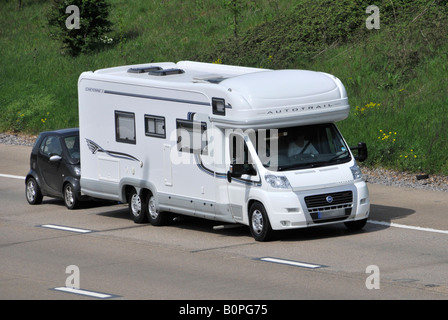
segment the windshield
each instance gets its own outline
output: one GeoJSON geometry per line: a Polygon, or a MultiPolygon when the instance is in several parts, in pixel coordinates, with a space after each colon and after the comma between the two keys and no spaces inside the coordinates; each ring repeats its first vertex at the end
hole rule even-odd
{"type": "Polygon", "coordinates": [[[334,124],[324,124],[285,128],[266,130],[258,130],[256,133],[258,156],[265,167],[273,171],[283,171],[324,166],[347,162],[351,160],[350,153],[339,132],[334,124]]]}
{"type": "Polygon", "coordinates": [[[65,145],[68,151],[69,157],[76,162],[79,162],[80,158],[80,157],[79,136],[75,135],[76,136],[72,136],[64,137],[63,140],[65,145]]]}

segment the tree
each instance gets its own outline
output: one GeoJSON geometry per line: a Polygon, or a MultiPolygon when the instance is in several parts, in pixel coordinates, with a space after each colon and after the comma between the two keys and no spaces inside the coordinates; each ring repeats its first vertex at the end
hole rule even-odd
{"type": "Polygon", "coordinates": [[[112,24],[108,19],[110,6],[106,0],[54,0],[48,13],[48,22],[51,33],[51,37],[62,42],[62,46],[71,56],[76,56],[83,53],[87,53],[105,46],[114,41],[106,35],[111,31],[112,24]]]}

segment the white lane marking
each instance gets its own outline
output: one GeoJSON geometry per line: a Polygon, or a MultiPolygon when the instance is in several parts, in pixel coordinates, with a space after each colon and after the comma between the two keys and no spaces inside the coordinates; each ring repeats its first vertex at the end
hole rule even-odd
{"type": "Polygon", "coordinates": [[[382,225],[390,227],[394,227],[406,229],[421,231],[437,233],[448,234],[448,230],[441,230],[437,229],[420,227],[416,226],[411,226],[389,222],[372,220],[368,220],[368,222],[373,224],[382,225]]]}
{"type": "Polygon", "coordinates": [[[9,178],[24,180],[26,178],[23,176],[12,175],[6,174],[0,174],[0,177],[9,178]]]}
{"type": "Polygon", "coordinates": [[[91,230],[76,228],[69,227],[56,225],[48,224],[44,224],[46,225],[40,225],[40,227],[54,229],[60,230],[73,232],[80,233],[89,233],[94,232],[91,230]]]}
{"type": "Polygon", "coordinates": [[[296,261],[281,259],[270,257],[263,257],[265,258],[261,258],[258,260],[265,261],[275,263],[288,265],[305,268],[311,269],[315,269],[324,267],[326,266],[320,265],[307,263],[296,261]]]}
{"type": "Polygon", "coordinates": [[[97,298],[104,299],[115,297],[114,295],[96,292],[79,289],[72,288],[66,287],[56,287],[58,288],[54,288],[53,290],[65,292],[82,295],[89,296],[97,298]]]}

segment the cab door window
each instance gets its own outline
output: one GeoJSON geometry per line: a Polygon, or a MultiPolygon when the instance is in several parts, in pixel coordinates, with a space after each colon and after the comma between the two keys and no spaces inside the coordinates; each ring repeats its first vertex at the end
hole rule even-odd
{"type": "Polygon", "coordinates": [[[230,138],[230,156],[232,168],[237,175],[241,175],[256,176],[257,174],[252,158],[247,145],[242,136],[238,135],[231,135],[230,138]]]}

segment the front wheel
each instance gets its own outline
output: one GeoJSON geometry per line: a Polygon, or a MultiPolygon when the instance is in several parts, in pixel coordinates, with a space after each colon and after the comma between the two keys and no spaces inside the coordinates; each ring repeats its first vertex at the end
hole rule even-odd
{"type": "Polygon", "coordinates": [[[264,207],[261,203],[256,202],[250,207],[249,214],[249,224],[250,230],[252,235],[256,241],[268,241],[272,238],[273,232],[272,228],[269,221],[266,211],[264,207]]]}
{"type": "Polygon", "coordinates": [[[63,189],[63,198],[65,206],[70,210],[75,209],[78,207],[79,201],[76,195],[76,193],[72,184],[70,183],[66,183],[63,189]]]}
{"type": "Polygon", "coordinates": [[[133,189],[129,195],[128,201],[129,203],[129,211],[131,219],[136,223],[142,223],[146,222],[147,219],[145,210],[145,206],[140,195],[139,195],[135,189],[133,189]]]}

